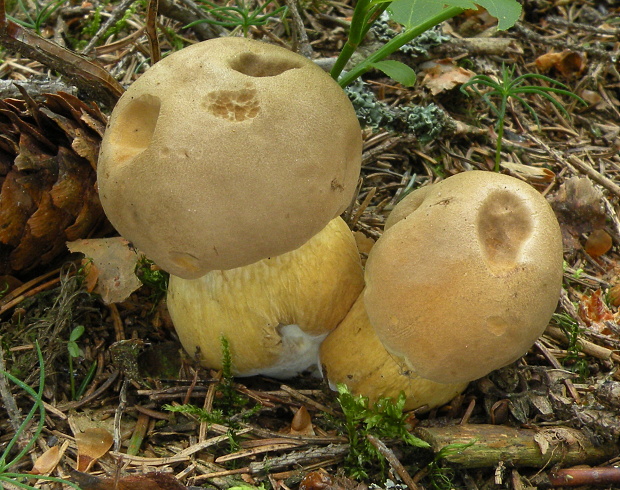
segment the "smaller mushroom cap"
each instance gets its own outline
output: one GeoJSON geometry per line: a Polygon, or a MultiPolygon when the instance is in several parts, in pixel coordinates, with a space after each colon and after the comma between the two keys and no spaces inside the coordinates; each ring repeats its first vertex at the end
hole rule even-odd
{"type": "Polygon", "coordinates": [[[369,321],[364,306],[363,295],[360,295],[348,314],[335,330],[330,333],[321,345],[319,362],[324,376],[328,381],[331,388],[335,390],[337,385],[342,383],[346,385],[352,393],[366,396],[372,404],[379,399],[389,397],[395,400],[402,391],[406,395],[405,410],[423,409],[429,410],[445,404],[464,391],[468,384],[467,382],[447,384],[438,383],[421,378],[409,370],[405,363],[388,353],[379,340],[369,321]]]}
{"type": "Polygon", "coordinates": [[[325,337],[345,316],[363,288],[363,272],[354,237],[347,225],[341,218],[335,218],[325,228],[306,243],[294,251],[240,268],[224,271],[211,271],[201,278],[188,280],[171,275],[167,300],[168,306],[175,328],[183,346],[190,355],[195,356],[208,368],[222,368],[221,336],[227,337],[233,364],[233,375],[248,376],[260,374],[281,378],[291,377],[317,364],[318,345],[325,337]]]}
{"type": "Polygon", "coordinates": [[[366,268],[366,287],[364,299],[370,321],[387,350],[404,361],[418,376],[442,383],[472,381],[514,361],[524,354],[544,331],[557,305],[561,288],[563,255],[560,228],[553,212],[543,196],[531,186],[515,178],[490,172],[468,171],[413,192],[397,205],[386,224],[386,230],[370,252],[366,268]]]}

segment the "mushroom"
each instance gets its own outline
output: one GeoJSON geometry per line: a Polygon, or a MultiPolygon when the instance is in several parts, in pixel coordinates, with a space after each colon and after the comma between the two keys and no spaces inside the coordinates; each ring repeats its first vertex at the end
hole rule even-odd
{"type": "Polygon", "coordinates": [[[381,343],[368,319],[361,294],[342,322],[326,338],[321,344],[319,354],[319,363],[323,376],[335,392],[338,384],[345,384],[352,393],[365,395],[372,404],[379,399],[389,397],[395,400],[402,391],[406,397],[404,409],[409,410],[419,409],[428,410],[444,405],[466,389],[468,382],[443,384],[424,379],[411,372],[403,362],[390,354],[381,343]]]}
{"type": "Polygon", "coordinates": [[[544,197],[532,187],[518,179],[490,172],[468,171],[412,192],[395,207],[387,221],[384,233],[370,250],[365,273],[366,289],[343,322],[324,340],[320,352],[320,363],[330,384],[344,383],[355,393],[363,394],[373,400],[387,396],[396,397],[401,390],[407,395],[407,408],[432,408],[445,403],[464,390],[468,383],[510,363],[523,356],[547,326],[559,299],[562,276],[562,239],[556,217],[544,197]]]}
{"type": "Polygon", "coordinates": [[[174,276],[170,277],[167,304],[177,333],[186,351],[195,356],[207,367],[222,369],[221,336],[227,338],[232,359],[233,374],[237,376],[266,375],[278,378],[292,377],[316,365],[319,344],[325,337],[345,316],[363,289],[363,272],[354,237],[342,218],[335,218],[320,232],[296,250],[240,268],[212,271],[197,279],[184,279],[174,276]]]}
{"type": "Polygon", "coordinates": [[[353,107],[339,85],[313,62],[283,48],[243,38],[216,38],[187,47],[158,62],[129,87],[115,107],[103,139],[98,164],[99,193],[105,212],[116,230],[165,270],[183,278],[197,278],[212,270],[233,269],[295,250],[324,228],[330,220],[342,213],[353,198],[361,164],[361,132],[353,107]]]}

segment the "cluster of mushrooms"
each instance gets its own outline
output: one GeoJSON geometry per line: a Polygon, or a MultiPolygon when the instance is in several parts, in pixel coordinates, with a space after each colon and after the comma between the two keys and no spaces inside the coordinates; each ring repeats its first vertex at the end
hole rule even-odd
{"type": "Polygon", "coordinates": [[[472,381],[523,356],[545,328],[558,302],[562,273],[562,243],[558,224],[545,199],[535,189],[515,178],[489,172],[469,171],[413,191],[394,208],[363,269],[354,236],[340,216],[355,195],[361,165],[362,135],[352,106],[338,84],[312,62],[283,48],[242,38],[220,38],[199,43],[175,53],[153,66],[125,92],[113,112],[103,141],[98,166],[99,193],[107,216],[119,232],[171,275],[167,303],[178,335],[186,351],[211,369],[221,367],[221,337],[228,338],[235,376],[266,375],[287,379],[316,365],[332,386],[341,383],[373,400],[405,391],[408,409],[437,407],[451,400],[472,381]]]}

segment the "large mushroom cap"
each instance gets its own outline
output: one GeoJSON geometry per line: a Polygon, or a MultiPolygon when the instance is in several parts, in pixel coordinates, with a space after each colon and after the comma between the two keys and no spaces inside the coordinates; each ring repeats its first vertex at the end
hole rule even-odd
{"type": "Polygon", "coordinates": [[[403,359],[418,376],[442,383],[451,383],[474,380],[517,359],[527,351],[544,330],[557,305],[562,279],[562,241],[558,223],[547,201],[532,187],[515,178],[489,172],[469,171],[414,192],[397,205],[386,225],[386,231],[371,250],[366,267],[366,287],[364,299],[370,321],[387,350],[403,359]]]}
{"type": "Polygon", "coordinates": [[[172,54],[152,67],[129,88],[115,107],[102,143],[98,167],[99,192],[105,212],[116,229],[164,269],[180,277],[196,278],[210,270],[237,268],[299,247],[347,207],[354,193],[361,162],[361,132],[353,108],[339,85],[310,60],[277,46],[241,38],[219,38],[196,44],[172,54]]]}

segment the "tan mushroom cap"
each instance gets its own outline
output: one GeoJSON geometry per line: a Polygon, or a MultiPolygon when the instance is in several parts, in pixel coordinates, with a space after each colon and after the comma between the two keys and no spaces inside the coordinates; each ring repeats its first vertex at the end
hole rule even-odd
{"type": "Polygon", "coordinates": [[[217,38],[187,47],[160,61],[133,83],[115,107],[102,143],[98,166],[98,185],[103,208],[116,229],[165,270],[185,278],[199,277],[210,270],[235,268],[291,251],[304,243],[347,207],[354,194],[361,163],[361,132],[355,113],[345,93],[329,75],[309,60],[283,48],[243,38],[217,38]]]}
{"type": "Polygon", "coordinates": [[[410,410],[422,408],[428,410],[445,404],[464,391],[468,383],[441,384],[421,378],[410,371],[404,363],[388,353],[381,343],[369,321],[364,306],[362,294],[344,319],[326,338],[320,346],[320,363],[324,376],[334,390],[337,384],[345,384],[353,394],[360,394],[369,398],[370,403],[374,403],[380,398],[390,397],[395,400],[402,391],[406,395],[405,410],[410,410]]]}
{"type": "Polygon", "coordinates": [[[559,225],[545,198],[531,186],[515,178],[489,172],[469,171],[413,192],[397,205],[386,225],[386,230],[371,251],[366,267],[366,287],[364,298],[370,321],[387,350],[404,360],[418,376],[442,383],[471,381],[512,362],[524,355],[545,329],[557,305],[562,281],[562,242],[559,225]]]}
{"type": "Polygon", "coordinates": [[[327,227],[296,250],[270,259],[264,259],[245,267],[224,271],[213,271],[198,279],[189,280],[171,276],[167,299],[169,311],[181,342],[188,353],[199,358],[206,367],[222,368],[221,335],[228,339],[233,365],[233,374],[240,376],[262,374],[282,378],[291,377],[316,364],[319,344],[325,337],[345,316],[363,288],[363,272],[354,237],[345,222],[339,217],[329,223],[327,227]]]}

